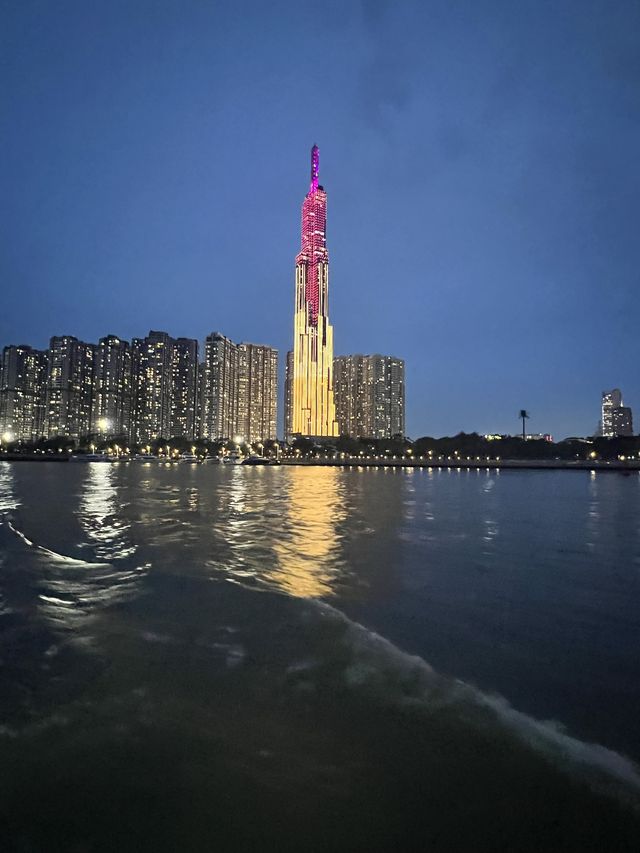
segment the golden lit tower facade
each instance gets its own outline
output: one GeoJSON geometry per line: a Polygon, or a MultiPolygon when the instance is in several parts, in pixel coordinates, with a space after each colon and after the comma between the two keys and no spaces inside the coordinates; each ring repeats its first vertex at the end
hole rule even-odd
{"type": "Polygon", "coordinates": [[[319,148],[314,145],[311,154],[311,184],[302,206],[302,231],[301,250],[296,259],[296,267],[291,425],[292,433],[308,436],[338,436],[333,391],[333,330],[328,318],[328,254],[326,246],[326,192],[318,183],[319,169],[319,148]]]}

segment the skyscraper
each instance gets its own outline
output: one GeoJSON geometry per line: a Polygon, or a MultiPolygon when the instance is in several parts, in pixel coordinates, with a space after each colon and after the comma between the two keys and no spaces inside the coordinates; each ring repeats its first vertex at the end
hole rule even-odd
{"type": "Polygon", "coordinates": [[[340,433],[356,437],[387,438],[405,434],[405,399],[404,360],[379,354],[365,355],[337,356],[334,361],[335,392],[336,408],[340,433]]]}
{"type": "Polygon", "coordinates": [[[46,389],[46,416],[45,431],[48,438],[63,436],[76,441],[90,433],[93,392],[94,360],[95,346],[83,342],[72,336],[55,336],[51,338],[48,356],[48,369],[46,389]]]}
{"type": "Polygon", "coordinates": [[[131,393],[132,389],[131,360],[131,350],[128,342],[114,335],[108,335],[100,339],[95,350],[93,402],[92,409],[92,432],[129,437],[131,426],[131,393]]]}
{"type": "Polygon", "coordinates": [[[612,417],[612,421],[613,431],[615,436],[633,436],[633,428],[632,411],[630,407],[626,406],[621,406],[613,410],[612,417]]]}
{"type": "Polygon", "coordinates": [[[198,342],[194,339],[181,337],[174,340],[172,355],[172,384],[170,428],[169,433],[170,437],[177,437],[192,440],[197,436],[198,382],[198,342]]]}
{"type": "Polygon", "coordinates": [[[319,148],[314,144],[311,153],[311,184],[302,206],[301,250],[296,259],[292,398],[292,433],[310,436],[333,436],[338,434],[333,393],[333,330],[328,318],[328,278],[329,260],[326,245],[326,194],[323,187],[319,185],[319,148]]]}
{"type": "Polygon", "coordinates": [[[292,398],[293,394],[292,390],[293,382],[293,351],[289,350],[286,355],[285,370],[284,403],[284,432],[285,440],[289,440],[293,434],[293,410],[292,406],[293,402],[292,398]]]}
{"type": "Polygon", "coordinates": [[[213,332],[206,338],[205,347],[203,390],[203,408],[201,428],[202,437],[213,441],[232,438],[237,434],[238,355],[238,345],[218,332],[213,332]]]}
{"type": "Polygon", "coordinates": [[[28,441],[35,440],[44,435],[45,398],[47,353],[24,345],[20,346],[11,345],[4,348],[0,362],[0,435],[6,434],[16,441],[28,441]]]}
{"type": "Polygon", "coordinates": [[[137,443],[146,442],[161,438],[170,438],[171,415],[173,340],[166,332],[150,331],[146,338],[133,338],[132,343],[133,411],[131,440],[137,443]]]}
{"type": "Polygon", "coordinates": [[[370,356],[372,389],[372,436],[376,438],[392,437],[397,435],[405,436],[405,365],[404,360],[391,356],[375,354],[370,356]]]}
{"type": "Polygon", "coordinates": [[[364,355],[337,356],[334,360],[334,381],[336,414],[340,433],[354,437],[372,437],[372,425],[371,421],[372,405],[372,381],[369,357],[364,355]]]}
{"type": "Polygon", "coordinates": [[[621,391],[616,388],[609,391],[603,391],[602,397],[601,435],[605,437],[611,437],[629,435],[633,435],[632,412],[629,407],[624,406],[621,391]]]}
{"type": "Polygon", "coordinates": [[[238,347],[238,414],[237,431],[246,441],[253,442],[276,438],[278,353],[274,348],[248,343],[241,343],[238,347]]]}

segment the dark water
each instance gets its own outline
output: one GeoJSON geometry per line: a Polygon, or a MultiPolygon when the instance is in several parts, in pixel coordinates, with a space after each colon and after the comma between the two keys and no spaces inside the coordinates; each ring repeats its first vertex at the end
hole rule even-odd
{"type": "Polygon", "coordinates": [[[460,472],[136,465],[0,464],[0,847],[1,851],[486,850],[640,850],[640,650],[640,476],[567,472],[460,472]]]}

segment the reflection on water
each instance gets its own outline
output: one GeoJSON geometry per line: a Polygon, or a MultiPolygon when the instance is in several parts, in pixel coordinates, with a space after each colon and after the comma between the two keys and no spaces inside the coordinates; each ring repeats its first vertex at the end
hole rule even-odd
{"type": "Polygon", "coordinates": [[[344,492],[340,472],[336,469],[266,470],[258,467],[251,469],[235,467],[222,472],[222,488],[217,489],[210,545],[212,551],[206,562],[230,578],[269,584],[297,597],[325,596],[332,594],[332,585],[342,570],[341,537],[338,527],[345,517],[344,492]]]}
{"type": "Polygon", "coordinates": [[[338,468],[302,469],[288,473],[287,500],[284,514],[282,535],[275,540],[274,545],[277,562],[273,570],[265,573],[266,577],[287,592],[298,597],[319,597],[331,594],[333,584],[343,565],[341,554],[341,538],[338,527],[346,515],[342,474],[338,468]]]}
{"type": "Polygon", "coordinates": [[[81,495],[79,516],[81,524],[98,557],[110,560],[127,557],[135,552],[135,547],[131,545],[127,538],[129,524],[120,513],[116,485],[117,472],[110,464],[87,464],[87,476],[81,495]]]}
{"type": "Polygon", "coordinates": [[[414,838],[452,840],[448,848],[530,851],[570,849],[633,850],[621,810],[604,813],[577,777],[636,782],[634,769],[621,757],[570,739],[519,712],[559,721],[582,739],[640,755],[637,733],[640,480],[559,472],[462,472],[206,466],[0,465],[0,507],[18,507],[0,533],[0,702],[0,824],[16,850],[69,850],[170,851],[235,850],[410,850],[414,838]],[[506,697],[519,709],[460,684],[465,680],[506,697]],[[575,776],[568,787],[554,767],[575,776]]]}
{"type": "Polygon", "coordinates": [[[14,495],[14,484],[13,467],[10,463],[4,462],[0,462],[0,515],[16,508],[18,504],[14,495]]]}
{"type": "MultiPolygon", "coordinates": [[[[11,510],[17,508],[17,503],[14,496],[14,487],[12,467],[9,463],[4,462],[0,462],[0,526],[3,522],[3,516],[11,510]]],[[[0,586],[0,617],[10,613],[12,609],[6,600],[4,593],[0,586]]],[[[5,559],[5,555],[0,551],[0,570],[4,567],[5,559]]]]}
{"type": "Polygon", "coordinates": [[[80,546],[91,550],[93,559],[75,559],[36,545],[38,559],[46,562],[47,568],[39,597],[39,608],[50,625],[62,631],[77,631],[91,619],[95,612],[122,601],[136,593],[147,567],[134,566],[119,562],[133,555],[137,549],[128,538],[130,525],[120,501],[117,486],[117,472],[113,466],[104,464],[88,464],[85,469],[85,478],[79,495],[78,520],[88,540],[80,546]]]}

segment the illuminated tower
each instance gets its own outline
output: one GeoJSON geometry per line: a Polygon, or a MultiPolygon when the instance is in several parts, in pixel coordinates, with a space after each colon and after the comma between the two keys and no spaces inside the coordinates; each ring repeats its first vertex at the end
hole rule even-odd
{"type": "Polygon", "coordinates": [[[302,229],[301,250],[296,259],[292,402],[292,433],[308,436],[338,436],[333,391],[333,330],[328,319],[328,254],[326,246],[326,192],[318,183],[319,167],[319,148],[314,145],[311,152],[311,184],[302,206],[302,229]]]}

